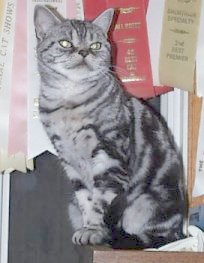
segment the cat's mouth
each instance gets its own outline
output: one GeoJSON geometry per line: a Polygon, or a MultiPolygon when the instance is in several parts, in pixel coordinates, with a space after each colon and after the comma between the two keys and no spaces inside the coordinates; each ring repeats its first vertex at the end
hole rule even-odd
{"type": "Polygon", "coordinates": [[[83,60],[83,61],[78,64],[78,66],[87,66],[89,64],[85,63],[87,62],[83,60]]]}
{"type": "Polygon", "coordinates": [[[89,63],[84,60],[83,60],[74,67],[81,69],[86,69],[93,70],[93,68],[89,63]]]}
{"type": "Polygon", "coordinates": [[[82,60],[76,62],[71,65],[67,65],[66,68],[66,69],[70,70],[74,70],[87,71],[93,71],[94,69],[92,65],[90,64],[92,63],[90,63],[84,59],[80,59],[82,60]]]}

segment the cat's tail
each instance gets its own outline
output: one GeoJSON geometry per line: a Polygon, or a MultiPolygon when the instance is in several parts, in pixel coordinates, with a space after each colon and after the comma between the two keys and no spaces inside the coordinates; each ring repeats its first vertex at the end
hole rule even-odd
{"type": "MultiPolygon", "coordinates": [[[[109,245],[114,249],[138,249],[138,250],[150,248],[158,248],[172,242],[178,240],[176,239],[168,239],[168,237],[154,237],[152,236],[150,240],[148,242],[144,242],[139,236],[135,235],[131,235],[127,233],[123,230],[117,229],[112,230],[112,238],[109,242],[109,245]]],[[[184,234],[183,237],[181,238],[184,238],[184,234]]]]}
{"type": "Polygon", "coordinates": [[[112,228],[112,238],[109,242],[109,245],[114,249],[144,249],[150,247],[146,245],[140,238],[135,235],[131,235],[127,233],[123,230],[113,230],[112,228]]]}

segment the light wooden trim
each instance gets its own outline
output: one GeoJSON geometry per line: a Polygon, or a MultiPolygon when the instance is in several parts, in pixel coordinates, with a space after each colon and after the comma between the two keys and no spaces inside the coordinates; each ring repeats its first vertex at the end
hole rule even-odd
{"type": "Polygon", "coordinates": [[[188,135],[188,188],[189,202],[189,206],[191,207],[199,205],[204,204],[204,195],[199,197],[193,198],[192,197],[192,193],[195,179],[196,159],[197,148],[198,140],[199,129],[201,112],[202,103],[202,99],[197,97],[197,96],[191,94],[189,97],[189,117],[188,124],[189,122],[188,135]]]}

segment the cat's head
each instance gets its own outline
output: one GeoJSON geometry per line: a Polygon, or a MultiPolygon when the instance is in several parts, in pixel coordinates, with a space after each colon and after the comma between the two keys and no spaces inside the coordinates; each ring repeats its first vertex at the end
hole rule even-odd
{"type": "Polygon", "coordinates": [[[65,20],[52,12],[47,8],[37,4],[34,14],[34,21],[37,39],[38,40],[37,49],[38,59],[43,65],[53,69],[54,72],[64,75],[73,81],[80,81],[84,79],[97,76],[97,74],[103,74],[107,72],[110,66],[111,60],[111,56],[110,45],[107,39],[107,34],[112,21],[114,10],[110,9],[106,10],[93,21],[65,20]]]}

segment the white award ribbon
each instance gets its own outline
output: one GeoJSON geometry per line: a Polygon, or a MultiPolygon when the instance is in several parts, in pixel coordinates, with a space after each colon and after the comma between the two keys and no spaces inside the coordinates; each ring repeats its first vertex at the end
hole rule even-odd
{"type": "Polygon", "coordinates": [[[193,191],[193,197],[198,197],[196,196],[204,195],[204,101],[202,101],[202,107],[200,120],[200,124],[198,140],[197,151],[196,164],[195,181],[193,191]]]}
{"type": "Polygon", "coordinates": [[[197,91],[197,95],[200,97],[204,97],[204,3],[202,0],[201,7],[200,26],[199,30],[198,39],[197,49],[196,60],[196,75],[197,91]]]}
{"type": "Polygon", "coordinates": [[[28,1],[28,22],[27,20],[28,26],[28,44],[27,42],[28,48],[28,78],[29,82],[28,93],[28,159],[34,158],[45,151],[48,151],[52,153],[57,154],[56,153],[41,123],[39,118],[38,107],[38,101],[40,85],[40,79],[37,67],[36,50],[35,52],[36,46],[36,39],[34,26],[33,21],[34,9],[36,5],[40,4],[45,5],[49,5],[57,9],[62,16],[66,17],[66,0],[57,1],[51,0],[37,0],[33,1],[28,1]]]}
{"type": "Polygon", "coordinates": [[[162,27],[163,17],[165,0],[156,0],[158,1],[153,0],[149,0],[148,8],[147,13],[146,20],[147,18],[147,25],[149,44],[150,52],[151,64],[153,80],[153,85],[156,86],[161,86],[161,84],[159,78],[159,68],[160,48],[161,43],[162,27]]]}
{"type": "Polygon", "coordinates": [[[11,89],[11,83],[12,65],[13,55],[14,35],[16,7],[16,1],[12,0],[5,0],[4,3],[4,9],[2,23],[2,28],[0,38],[0,171],[4,170],[5,156],[7,156],[8,150],[9,126],[9,111],[10,107],[11,89]]]}
{"type": "Polygon", "coordinates": [[[76,2],[76,19],[83,20],[84,20],[84,13],[83,4],[83,0],[75,0],[76,2]]]}

